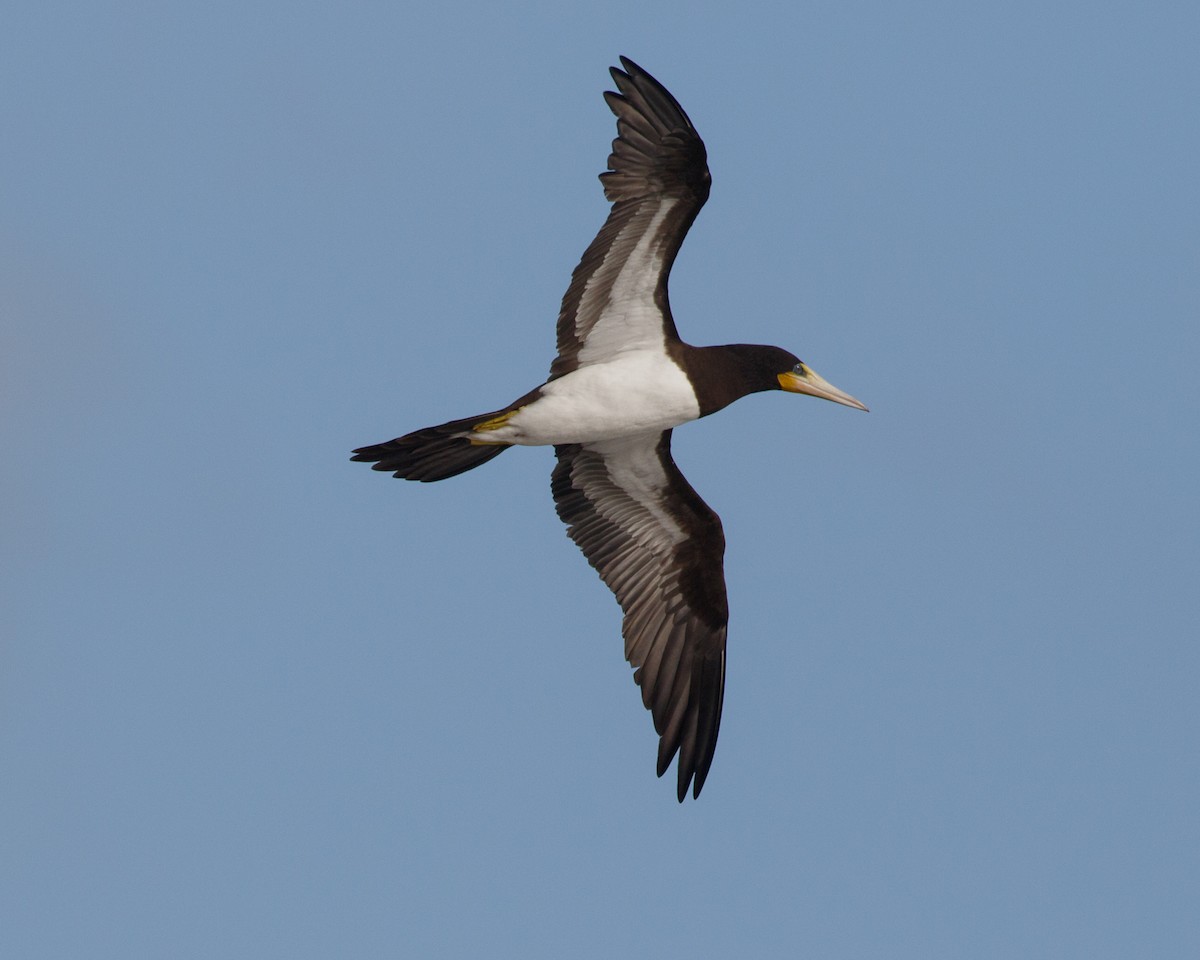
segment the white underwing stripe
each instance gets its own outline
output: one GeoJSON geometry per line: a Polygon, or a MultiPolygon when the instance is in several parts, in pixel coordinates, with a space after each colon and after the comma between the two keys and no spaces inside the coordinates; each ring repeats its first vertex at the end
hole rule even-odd
{"type": "Polygon", "coordinates": [[[656,202],[647,223],[646,205],[639,209],[614,240],[604,260],[589,279],[580,302],[578,317],[598,317],[585,334],[577,362],[584,364],[610,358],[619,352],[662,347],[664,342],[663,317],[654,299],[663,263],[662,223],[678,201],[672,198],[664,198],[656,202]]]}
{"type": "Polygon", "coordinates": [[[619,525],[642,543],[658,550],[680,543],[688,536],[673,515],[661,506],[668,482],[657,452],[658,434],[648,434],[642,436],[589,444],[590,448],[603,457],[609,479],[630,498],[624,501],[601,497],[594,501],[597,511],[619,525]]]}

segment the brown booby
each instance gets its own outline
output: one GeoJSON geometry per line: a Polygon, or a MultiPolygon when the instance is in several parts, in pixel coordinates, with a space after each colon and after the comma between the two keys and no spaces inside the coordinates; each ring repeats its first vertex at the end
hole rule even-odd
{"type": "Polygon", "coordinates": [[[864,404],[825,381],[790,352],[774,346],[739,344],[695,348],[679,339],[668,301],[668,275],[686,234],[709,195],[711,180],[703,142],[675,98],[645,70],[622,56],[622,69],[610,68],[618,91],[603,94],[617,121],[617,134],[601,180],[612,211],[573,273],[557,321],[557,351],[547,382],[499,410],[415,431],[397,439],[355,450],[353,459],[408,480],[437,481],[474,469],[514,445],[554,445],[557,462],[550,482],[556,508],[570,536],[615,595],[623,611],[625,653],[659,736],[657,771],[660,777],[678,753],[677,794],[682,803],[690,784],[698,797],[712,763],[722,711],[728,610],[723,572],[724,537],[720,520],[689,484],[671,457],[672,428],[710,414],[753,392],[777,390],[806,394],[865,410],[864,404]]]}

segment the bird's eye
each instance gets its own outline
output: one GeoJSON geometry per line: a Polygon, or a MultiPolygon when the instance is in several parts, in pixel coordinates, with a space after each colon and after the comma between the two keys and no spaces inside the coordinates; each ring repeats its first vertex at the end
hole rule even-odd
{"type": "Polygon", "coordinates": [[[807,369],[803,362],[798,362],[793,369],[794,373],[799,376],[803,376],[807,374],[807,369]]]}

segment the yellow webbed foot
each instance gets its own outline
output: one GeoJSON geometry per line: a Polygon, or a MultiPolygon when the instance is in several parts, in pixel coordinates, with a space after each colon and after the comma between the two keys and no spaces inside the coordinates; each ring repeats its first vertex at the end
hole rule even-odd
{"type": "MultiPolygon", "coordinates": [[[[514,414],[518,413],[519,407],[492,418],[476,424],[472,427],[472,432],[478,434],[494,431],[504,426],[514,414]]],[[[491,441],[479,439],[472,437],[469,442],[473,445],[479,446],[488,445],[507,444],[507,441],[491,441]]]]}

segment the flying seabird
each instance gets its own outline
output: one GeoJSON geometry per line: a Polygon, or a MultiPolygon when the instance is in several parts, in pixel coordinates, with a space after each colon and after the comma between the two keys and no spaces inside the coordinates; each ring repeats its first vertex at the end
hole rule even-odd
{"type": "Polygon", "coordinates": [[[713,760],[722,710],[728,611],[723,571],[724,538],[720,520],[685,479],[671,456],[672,429],[710,414],[751,393],[774,390],[806,394],[864,410],[867,406],[827,382],[791,353],[778,347],[746,344],[694,347],[679,339],[668,301],[668,275],[686,234],[709,195],[711,181],[704,144],[681,106],[657,80],[624,56],[610,71],[618,91],[603,94],[617,121],[617,135],[601,180],[612,211],[573,273],[557,321],[557,353],[546,382],[499,410],[418,430],[396,439],[355,450],[353,459],[408,480],[434,482],[474,469],[514,445],[554,445],[557,461],[550,483],[557,510],[570,536],[615,595],[623,611],[625,653],[659,736],[657,771],[660,778],[678,753],[677,794],[682,803],[690,784],[698,797],[713,760]]]}

